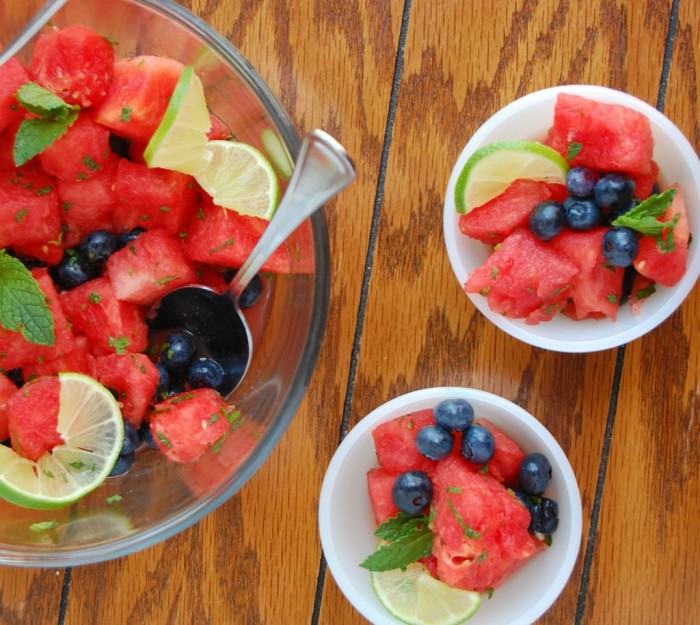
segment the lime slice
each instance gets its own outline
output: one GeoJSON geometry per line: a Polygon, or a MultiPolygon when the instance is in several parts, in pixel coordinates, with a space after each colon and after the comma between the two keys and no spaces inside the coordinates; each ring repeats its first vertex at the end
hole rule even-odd
{"type": "Polygon", "coordinates": [[[455,625],[465,622],[475,613],[481,603],[482,595],[477,592],[463,590],[451,587],[432,577],[421,563],[412,563],[405,570],[397,569],[388,571],[371,573],[372,585],[375,593],[382,604],[393,616],[410,625],[455,625]]]}
{"type": "Polygon", "coordinates": [[[90,377],[76,373],[61,373],[57,430],[65,444],[56,446],[50,453],[45,453],[35,462],[22,457],[8,447],[0,445],[0,496],[20,506],[37,509],[53,509],[63,507],[74,502],[94,489],[103,482],[114,466],[122,446],[124,433],[121,411],[111,392],[90,377]]]}
{"type": "Polygon", "coordinates": [[[271,164],[258,150],[248,144],[226,140],[208,141],[206,149],[211,155],[210,165],[195,176],[202,188],[213,198],[215,204],[235,211],[241,214],[258,217],[268,220],[272,217],[277,206],[280,192],[279,181],[271,164]]]}
{"type": "Polygon", "coordinates": [[[566,174],[569,169],[568,163],[556,150],[538,142],[526,141],[501,141],[484,146],[471,155],[462,169],[455,187],[455,203],[457,212],[466,213],[499,195],[516,179],[533,179],[564,184],[566,174]]]}
{"type": "Polygon", "coordinates": [[[192,66],[186,66],[182,72],[161,122],[144,150],[144,158],[148,166],[173,170],[193,175],[202,170],[209,164],[210,154],[205,148],[208,140],[206,134],[210,127],[210,119],[202,84],[192,66]]]}

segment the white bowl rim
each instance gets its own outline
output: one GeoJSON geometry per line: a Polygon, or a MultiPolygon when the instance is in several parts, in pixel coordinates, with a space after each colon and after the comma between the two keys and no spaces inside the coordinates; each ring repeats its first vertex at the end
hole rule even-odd
{"type": "MultiPolygon", "coordinates": [[[[488,138],[496,128],[526,106],[553,102],[558,93],[564,92],[609,102],[627,105],[645,114],[650,120],[655,131],[670,137],[687,164],[694,182],[696,196],[700,196],[700,160],[688,140],[669,118],[646,102],[625,92],[598,85],[574,84],[546,88],[520,97],[502,108],[489,118],[471,137],[461,152],[451,173],[445,195],[443,215],[443,230],[447,254],[454,273],[462,289],[469,273],[463,264],[459,251],[460,240],[467,237],[460,233],[457,224],[458,217],[453,198],[457,179],[465,162],[476,149],[489,142],[488,138]]],[[[573,321],[565,325],[572,330],[567,337],[549,336],[544,328],[552,321],[530,326],[522,320],[510,319],[491,310],[485,297],[478,294],[466,294],[479,311],[498,327],[510,335],[531,345],[555,351],[574,353],[592,352],[618,347],[644,335],[665,321],[681,304],[693,288],[700,274],[700,252],[695,253],[691,245],[685,276],[672,288],[657,286],[656,298],[663,295],[666,299],[651,316],[641,313],[638,322],[624,329],[609,319],[573,321]],[[585,331],[586,327],[600,329],[602,323],[613,327],[611,333],[590,338],[585,331]]]]}
{"type": "Polygon", "coordinates": [[[400,625],[400,621],[391,616],[372,594],[369,602],[366,593],[360,591],[346,572],[344,564],[335,543],[331,501],[336,480],[355,445],[378,424],[404,414],[433,406],[443,398],[462,398],[472,402],[489,404],[509,414],[527,426],[537,438],[547,443],[546,453],[561,475],[568,496],[569,506],[564,508],[560,505],[560,518],[568,514],[571,525],[568,542],[556,579],[531,606],[523,611],[515,621],[510,620],[507,625],[529,625],[547,611],[558,597],[568,582],[579,555],[583,529],[581,495],[575,475],[568,459],[556,440],[540,421],[518,405],[502,397],[486,391],[471,388],[446,386],[421,389],[396,397],[377,407],[354,426],[341,442],[329,464],[322,485],[319,502],[319,530],[324,557],[337,584],[350,603],[366,618],[376,625],[400,625]]]}

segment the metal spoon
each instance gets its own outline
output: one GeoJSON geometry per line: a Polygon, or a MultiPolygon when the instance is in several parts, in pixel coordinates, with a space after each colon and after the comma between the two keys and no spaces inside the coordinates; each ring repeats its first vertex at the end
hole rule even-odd
{"type": "Polygon", "coordinates": [[[232,392],[245,374],[251,362],[253,350],[251,333],[246,319],[238,305],[240,295],[268,258],[303,221],[352,182],[355,177],[354,163],[342,146],[322,130],[313,130],[305,135],[289,185],[273,217],[253,250],[233,278],[225,294],[219,294],[205,286],[191,285],[173,290],[152,307],[148,316],[149,325],[153,331],[183,329],[189,331],[203,344],[212,357],[220,363],[226,373],[219,391],[225,396],[232,392]]]}
{"type": "Polygon", "coordinates": [[[26,25],[22,31],[0,52],[0,67],[29,42],[32,38],[53,16],[68,0],[48,0],[26,25]]]}

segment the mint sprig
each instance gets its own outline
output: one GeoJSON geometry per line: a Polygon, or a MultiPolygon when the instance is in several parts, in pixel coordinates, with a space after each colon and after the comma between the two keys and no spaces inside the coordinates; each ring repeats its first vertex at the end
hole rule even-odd
{"type": "Polygon", "coordinates": [[[378,572],[404,568],[423,557],[427,557],[432,551],[434,535],[429,526],[429,518],[425,516],[413,517],[400,513],[381,524],[374,533],[386,542],[362,562],[360,566],[370,571],[378,572]]]}
{"type": "Polygon", "coordinates": [[[651,195],[630,210],[616,218],[612,223],[613,226],[625,226],[647,236],[659,237],[665,230],[672,230],[675,226],[678,216],[668,222],[660,221],[656,218],[663,215],[672,202],[677,190],[672,188],[658,194],[651,195]]]}
{"type": "Polygon", "coordinates": [[[16,94],[17,99],[23,107],[39,117],[25,120],[21,123],[15,137],[13,152],[14,163],[18,167],[42,152],[64,134],[77,118],[79,110],[79,106],[68,104],[57,95],[35,83],[29,82],[22,85],[18,90],[16,94]]]}
{"type": "Polygon", "coordinates": [[[0,325],[9,331],[20,332],[27,341],[40,345],[51,346],[55,343],[54,321],[44,293],[40,288],[36,280],[20,261],[6,254],[4,250],[0,249],[0,325]]]}

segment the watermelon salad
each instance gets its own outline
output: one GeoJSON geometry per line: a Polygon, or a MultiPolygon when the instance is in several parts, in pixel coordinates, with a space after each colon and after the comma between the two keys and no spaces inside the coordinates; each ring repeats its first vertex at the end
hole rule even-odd
{"type": "MultiPolygon", "coordinates": [[[[142,151],[158,127],[184,66],[176,60],[155,56],[116,58],[114,43],[84,25],[44,29],[27,64],[15,57],[0,68],[0,301],[4,328],[0,327],[0,439],[21,455],[34,460],[61,442],[55,428],[56,393],[41,392],[42,380],[66,371],[87,374],[112,391],[120,404],[126,432],[121,456],[112,475],[127,471],[144,440],[174,462],[192,462],[234,428],[239,416],[217,391],[223,375],[239,375],[202,354],[196,337],[177,329],[154,344],[149,337],[148,308],[167,292],[190,283],[204,284],[221,293],[259,238],[267,222],[218,207],[189,174],[146,166],[142,151]],[[6,330],[5,315],[24,282],[8,282],[13,263],[24,265],[38,287],[54,329],[53,341],[39,341],[23,327],[6,330]]],[[[270,274],[291,271],[292,257],[284,244],[274,253],[240,299],[243,306],[253,306],[270,274]]],[[[209,139],[230,139],[230,130],[213,115],[209,139]]]]}
{"type": "Polygon", "coordinates": [[[526,562],[548,548],[559,523],[558,503],[546,495],[553,469],[547,458],[536,450],[527,453],[511,438],[487,420],[475,415],[472,405],[464,399],[445,399],[432,408],[406,414],[376,426],[372,432],[378,463],[366,475],[370,502],[378,528],[376,534],[381,540],[378,549],[360,565],[374,572],[404,568],[413,562],[420,562],[432,576],[452,587],[489,595],[526,562]]]}
{"type": "MultiPolygon", "coordinates": [[[[533,324],[549,320],[560,312],[572,319],[615,319],[621,305],[630,305],[632,314],[638,314],[641,303],[655,292],[657,285],[668,287],[675,285],[685,273],[690,231],[682,191],[676,184],[660,190],[659,169],[653,158],[654,143],[649,121],[643,113],[618,104],[604,103],[564,92],[557,95],[552,126],[537,149],[552,149],[566,160],[566,176],[560,183],[536,179],[516,179],[495,197],[459,216],[459,228],[463,234],[494,247],[488,259],[468,276],[464,291],[485,296],[492,311],[533,324]]],[[[674,172],[663,172],[671,179],[674,172]]]]}

